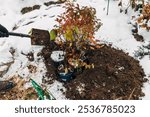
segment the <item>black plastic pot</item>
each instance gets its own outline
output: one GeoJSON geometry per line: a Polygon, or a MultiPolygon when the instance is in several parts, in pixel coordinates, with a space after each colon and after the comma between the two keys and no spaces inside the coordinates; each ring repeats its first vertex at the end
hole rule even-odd
{"type": "Polygon", "coordinates": [[[62,64],[64,64],[64,58],[63,51],[53,51],[51,55],[51,58],[53,62],[53,65],[57,68],[62,64]]]}
{"type": "Polygon", "coordinates": [[[74,73],[75,72],[69,72],[66,74],[62,72],[58,73],[58,75],[59,79],[66,82],[67,81],[68,81],[72,80],[74,73]]]}
{"type": "Polygon", "coordinates": [[[61,65],[64,65],[64,60],[60,61],[53,61],[53,64],[55,68],[57,68],[61,65]]]}

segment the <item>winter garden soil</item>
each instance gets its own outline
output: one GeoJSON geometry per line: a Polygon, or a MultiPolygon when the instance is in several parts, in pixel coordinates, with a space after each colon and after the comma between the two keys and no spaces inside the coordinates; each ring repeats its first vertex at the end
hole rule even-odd
{"type": "MultiPolygon", "coordinates": [[[[85,100],[98,99],[102,100],[104,99],[108,100],[109,99],[131,99],[135,100],[140,99],[140,97],[144,96],[144,93],[142,91],[143,83],[147,81],[148,80],[144,78],[145,75],[143,70],[139,64],[139,62],[125,53],[121,50],[118,50],[106,45],[103,48],[92,51],[90,53],[89,61],[95,65],[95,69],[87,69],[82,72],[84,73],[77,74],[75,78],[72,80],[68,82],[62,82],[64,83],[64,87],[67,89],[64,93],[68,99],[78,100],[87,99],[85,100]]],[[[53,83],[54,80],[58,80],[60,81],[57,77],[55,73],[55,68],[51,59],[50,60],[50,55],[52,51],[52,48],[46,47],[45,47],[42,52],[41,54],[44,58],[47,69],[47,75],[50,79],[44,79],[43,77],[43,83],[47,83],[49,84],[53,83]]]]}
{"type": "MultiPolygon", "coordinates": [[[[66,95],[67,99],[72,99],[76,100],[81,99],[88,99],[86,100],[98,99],[140,99],[140,97],[144,96],[144,94],[141,89],[143,85],[143,83],[147,81],[144,77],[145,75],[140,65],[139,67],[139,62],[126,54],[122,51],[121,50],[117,50],[109,46],[105,45],[103,48],[95,50],[90,52],[89,61],[93,63],[94,63],[95,67],[94,69],[88,69],[83,71],[83,73],[77,74],[75,78],[72,80],[68,82],[62,82],[66,88],[66,92],[61,91],[66,95]]],[[[11,100],[16,99],[23,99],[23,100],[27,99],[29,100],[38,98],[36,91],[32,88],[25,89],[24,86],[26,82],[22,79],[18,77],[13,77],[12,79],[16,84],[16,86],[11,90],[0,94],[0,99],[7,99],[11,100]]],[[[43,76],[42,82],[45,84],[51,84],[56,80],[60,81],[62,80],[58,79],[55,73],[56,68],[55,68],[51,59],[50,60],[50,56],[53,50],[57,50],[60,48],[54,48],[54,44],[52,42],[53,46],[51,47],[47,46],[43,49],[41,53],[38,53],[38,56],[42,56],[44,57],[44,61],[47,68],[47,74],[48,79],[44,78],[43,76]]]]}

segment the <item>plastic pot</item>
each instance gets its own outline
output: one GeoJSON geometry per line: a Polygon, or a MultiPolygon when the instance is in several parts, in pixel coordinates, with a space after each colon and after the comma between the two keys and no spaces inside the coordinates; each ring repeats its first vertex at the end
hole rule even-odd
{"type": "Polygon", "coordinates": [[[59,80],[60,78],[61,80],[66,82],[67,81],[68,81],[72,80],[74,73],[75,72],[71,72],[65,73],[62,72],[58,73],[59,80]]]}
{"type": "Polygon", "coordinates": [[[64,64],[64,61],[53,61],[53,64],[55,68],[58,68],[59,66],[64,64]]]}
{"type": "Polygon", "coordinates": [[[64,64],[64,57],[65,53],[62,51],[53,51],[51,55],[51,59],[53,60],[53,63],[56,68],[62,64],[64,64]]]}

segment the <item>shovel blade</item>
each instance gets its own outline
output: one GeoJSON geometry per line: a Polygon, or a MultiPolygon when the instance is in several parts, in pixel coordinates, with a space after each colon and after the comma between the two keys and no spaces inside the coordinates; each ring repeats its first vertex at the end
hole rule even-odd
{"type": "Polygon", "coordinates": [[[35,29],[33,27],[31,35],[31,44],[34,45],[41,45],[46,46],[50,44],[50,35],[48,31],[47,30],[35,29]]]}

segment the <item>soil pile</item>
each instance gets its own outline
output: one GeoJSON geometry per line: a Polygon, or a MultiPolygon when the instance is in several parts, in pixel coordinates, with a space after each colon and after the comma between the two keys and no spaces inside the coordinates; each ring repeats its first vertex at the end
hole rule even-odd
{"type": "Polygon", "coordinates": [[[141,89],[146,79],[143,78],[145,75],[140,65],[139,67],[139,62],[126,54],[122,51],[121,50],[117,50],[108,46],[106,46],[102,48],[92,52],[91,53],[90,61],[94,63],[95,67],[94,69],[90,69],[84,70],[84,72],[76,77],[76,78],[68,83],[64,84],[67,89],[66,93],[66,97],[70,99],[106,99],[104,100],[111,99],[139,99],[139,97],[144,96],[144,95],[141,89]]]}
{"type": "MultiPolygon", "coordinates": [[[[96,50],[91,50],[89,58],[89,62],[94,63],[95,66],[94,69],[87,69],[83,71],[83,73],[78,74],[74,79],[68,82],[65,82],[64,85],[65,86],[67,90],[65,94],[68,99],[80,100],[84,99],[88,100],[95,99],[105,100],[112,99],[136,99],[134,100],[140,99],[140,97],[144,96],[144,94],[141,89],[143,85],[143,83],[147,81],[144,77],[145,75],[138,61],[131,57],[127,54],[120,50],[115,49],[105,45],[104,47],[96,50]]],[[[53,79],[49,78],[51,79],[44,82],[46,83],[52,83],[54,79],[55,80],[59,80],[55,74],[55,68],[50,57],[52,50],[47,48],[44,48],[42,54],[42,55],[45,59],[45,63],[47,67],[49,77],[53,76],[53,79]]]]}

